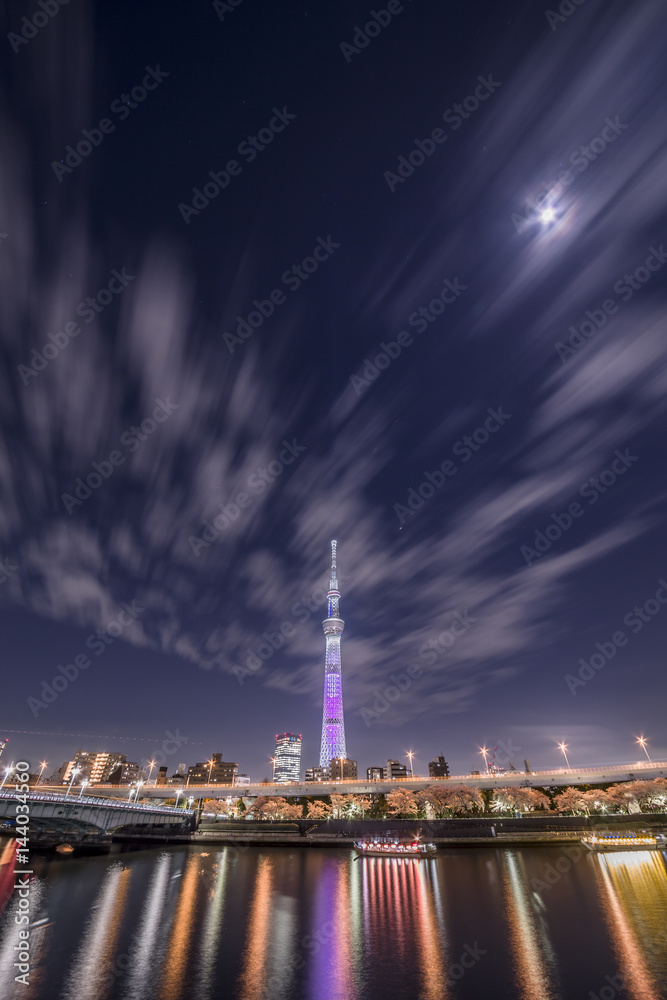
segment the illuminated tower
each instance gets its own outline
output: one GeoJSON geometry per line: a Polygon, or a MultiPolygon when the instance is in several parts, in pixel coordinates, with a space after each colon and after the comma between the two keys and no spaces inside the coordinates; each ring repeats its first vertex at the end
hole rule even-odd
{"type": "Polygon", "coordinates": [[[341,662],[341,638],[345,623],[339,616],[340,593],[338,589],[336,558],[337,541],[332,540],[331,545],[332,554],[330,588],[327,596],[328,616],[322,624],[326,641],[322,735],[321,739],[320,766],[327,769],[332,758],[347,758],[345,738],[342,693],[341,662]]]}

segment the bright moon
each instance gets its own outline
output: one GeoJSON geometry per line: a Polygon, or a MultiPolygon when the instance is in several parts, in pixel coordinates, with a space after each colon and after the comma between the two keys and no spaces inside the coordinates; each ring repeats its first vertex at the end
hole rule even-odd
{"type": "Polygon", "coordinates": [[[552,221],[555,217],[555,211],[551,208],[547,208],[542,212],[541,216],[541,220],[546,223],[552,221]]]}

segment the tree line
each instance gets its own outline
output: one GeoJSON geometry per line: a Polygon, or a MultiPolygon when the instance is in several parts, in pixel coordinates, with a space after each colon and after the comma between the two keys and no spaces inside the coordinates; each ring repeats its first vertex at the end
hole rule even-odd
{"type": "MultiPolygon", "coordinates": [[[[574,787],[540,789],[525,787],[502,787],[483,791],[476,787],[463,784],[437,784],[416,792],[397,787],[386,795],[332,794],[328,796],[300,801],[277,797],[260,796],[247,807],[241,798],[232,809],[241,818],[265,820],[372,818],[436,819],[482,815],[508,815],[547,811],[576,815],[589,815],[609,813],[660,812],[667,808],[667,778],[658,778],[651,780],[637,780],[615,784],[606,788],[574,787]]],[[[213,801],[208,804],[206,811],[229,814],[230,808],[225,801],[213,801]]]]}

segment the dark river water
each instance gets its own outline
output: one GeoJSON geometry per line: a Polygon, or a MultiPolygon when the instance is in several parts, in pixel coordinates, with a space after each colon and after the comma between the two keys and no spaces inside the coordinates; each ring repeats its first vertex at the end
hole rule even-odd
{"type": "Polygon", "coordinates": [[[81,1000],[182,1000],[288,1000],[438,1000],[444,998],[582,1000],[622,998],[667,999],[667,855],[660,852],[589,854],[578,848],[570,859],[562,848],[441,849],[434,860],[359,859],[348,849],[197,847],[159,849],[94,858],[33,859],[29,985],[14,982],[18,925],[13,921],[18,900],[13,896],[0,922],[0,997],[81,1000]]]}

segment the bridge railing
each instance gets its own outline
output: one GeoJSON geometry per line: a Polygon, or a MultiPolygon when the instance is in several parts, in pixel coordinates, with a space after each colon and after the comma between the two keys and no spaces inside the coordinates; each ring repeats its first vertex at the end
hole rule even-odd
{"type": "MultiPolygon", "coordinates": [[[[115,798],[92,796],[69,796],[52,793],[29,791],[27,800],[32,801],[60,802],[75,805],[97,805],[109,808],[133,811],[145,811],[172,815],[176,814],[191,816],[195,812],[191,809],[146,804],[132,803],[115,798]]],[[[2,790],[0,794],[0,800],[13,800],[16,796],[15,792],[2,790]]]]}

